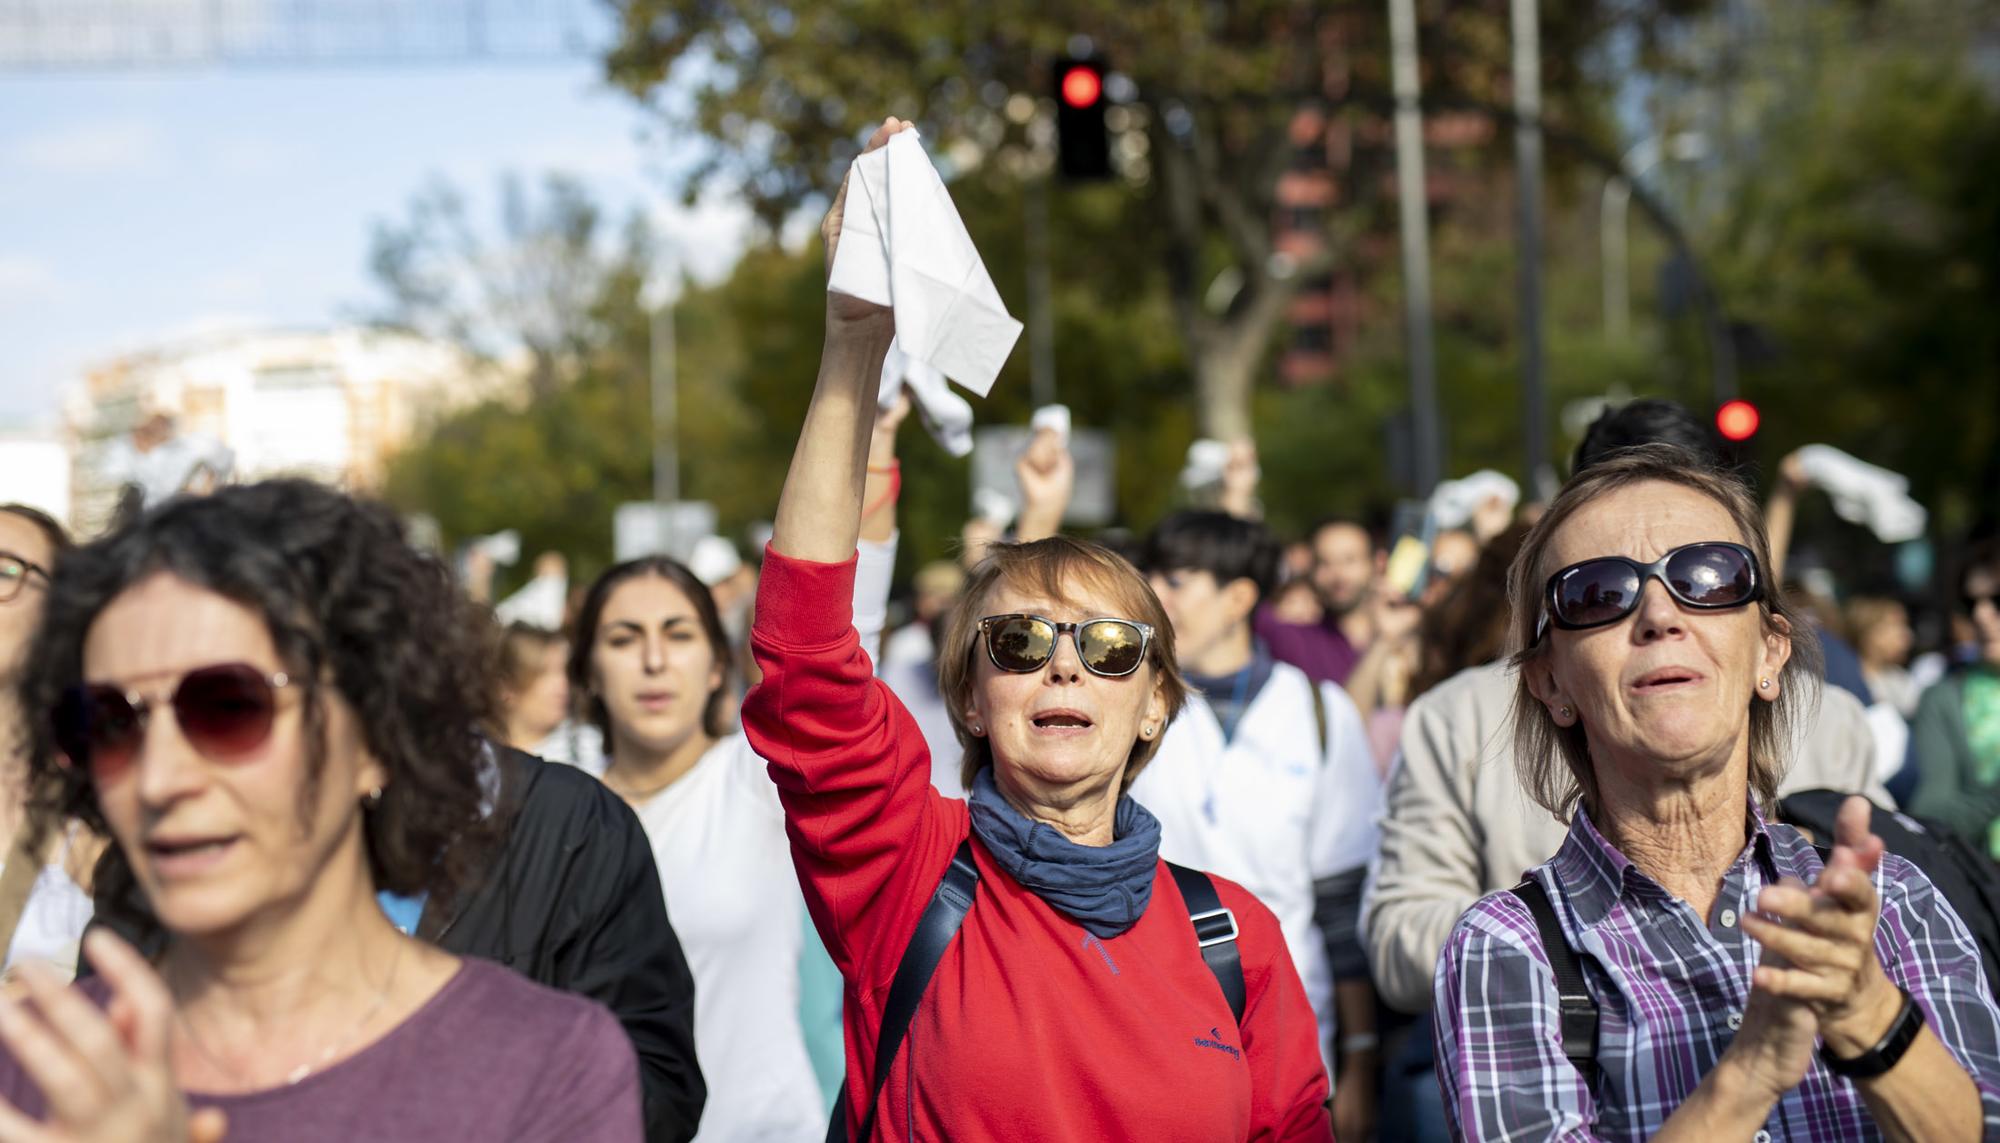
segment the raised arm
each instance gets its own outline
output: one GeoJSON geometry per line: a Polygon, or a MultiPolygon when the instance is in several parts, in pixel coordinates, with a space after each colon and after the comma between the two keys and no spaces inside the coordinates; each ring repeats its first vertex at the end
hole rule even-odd
{"type": "MultiPolygon", "coordinates": [[[[867,464],[883,363],[895,333],[893,310],[849,296],[828,292],[821,368],[776,513],[771,548],[782,555],[825,563],[840,563],[854,555],[859,532],[867,464]]],[[[822,224],[830,273],[840,237],[848,187],[846,180],[822,224]]],[[[891,118],[874,133],[865,150],[876,150],[912,124],[891,118]]]]}

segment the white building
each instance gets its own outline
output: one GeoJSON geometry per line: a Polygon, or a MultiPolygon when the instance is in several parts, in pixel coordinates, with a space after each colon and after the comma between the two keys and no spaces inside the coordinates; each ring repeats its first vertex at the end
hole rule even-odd
{"type": "Polygon", "coordinates": [[[19,503],[38,509],[59,520],[67,520],[71,512],[71,463],[69,450],[61,439],[51,434],[0,433],[0,503],[19,503]]]}
{"type": "Polygon", "coordinates": [[[117,489],[106,467],[107,445],[156,412],[172,417],[175,432],[213,438],[233,453],[236,480],[283,474],[306,475],[363,491],[378,489],[386,461],[428,417],[461,406],[497,389],[497,377],[479,369],[455,348],[404,334],[348,326],[331,330],[254,332],[219,336],[124,356],[91,370],[67,403],[65,418],[75,460],[74,523],[87,533],[103,526],[115,505],[117,489]]]}

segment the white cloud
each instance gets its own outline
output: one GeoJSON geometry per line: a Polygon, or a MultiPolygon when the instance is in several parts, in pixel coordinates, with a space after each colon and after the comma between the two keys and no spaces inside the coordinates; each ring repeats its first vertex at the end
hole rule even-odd
{"type": "Polygon", "coordinates": [[[47,130],[23,138],[10,147],[10,163],[30,173],[57,175],[130,175],[156,169],[164,162],[166,151],[164,134],[156,124],[135,119],[80,124],[47,130]]]}

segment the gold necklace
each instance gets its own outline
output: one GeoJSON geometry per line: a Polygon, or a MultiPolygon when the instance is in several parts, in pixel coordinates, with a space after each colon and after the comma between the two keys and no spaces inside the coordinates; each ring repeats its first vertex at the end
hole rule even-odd
{"type": "MultiPolygon", "coordinates": [[[[334,1054],[353,1040],[385,1006],[392,992],[406,940],[398,940],[388,976],[372,1004],[342,1037],[334,1041],[311,1062],[298,1065],[285,1076],[285,1084],[295,1085],[325,1066],[334,1054]]],[[[180,1006],[175,1005],[175,1015],[192,1045],[210,1064],[239,1083],[247,1082],[242,1074],[210,1051],[180,1006]]]]}

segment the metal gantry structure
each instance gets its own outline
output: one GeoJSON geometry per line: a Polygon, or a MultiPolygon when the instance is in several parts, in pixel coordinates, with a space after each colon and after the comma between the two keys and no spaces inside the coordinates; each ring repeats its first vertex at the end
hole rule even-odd
{"type": "Polygon", "coordinates": [[[609,38],[612,13],[604,0],[0,0],[0,73],[52,73],[86,71],[229,68],[382,67],[496,63],[550,63],[601,55],[609,38]]]}

